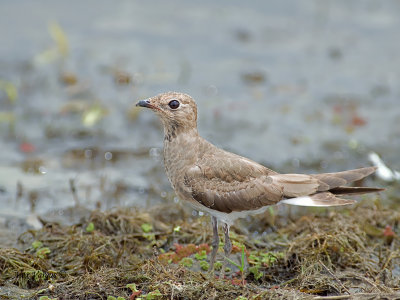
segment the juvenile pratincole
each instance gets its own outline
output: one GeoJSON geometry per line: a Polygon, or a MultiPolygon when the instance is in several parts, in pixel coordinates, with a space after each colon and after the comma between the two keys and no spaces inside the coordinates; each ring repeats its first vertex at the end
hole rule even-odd
{"type": "Polygon", "coordinates": [[[356,201],[339,198],[338,195],[350,195],[382,191],[382,189],[370,187],[346,187],[349,183],[362,179],[375,171],[376,167],[369,167],[334,173],[314,174],[280,174],[251,160],[218,148],[199,136],[197,128],[197,107],[193,98],[186,94],[174,92],[167,92],[139,102],[135,105],[152,109],[161,119],[164,129],[164,163],[167,175],[178,197],[182,200],[190,202],[196,209],[210,213],[213,229],[213,249],[211,255],[211,270],[213,267],[219,245],[218,226],[218,221],[222,223],[225,236],[224,252],[227,258],[230,254],[232,246],[229,236],[229,229],[235,219],[247,216],[250,213],[259,213],[269,206],[279,202],[302,206],[336,206],[352,204],[356,201]]]}

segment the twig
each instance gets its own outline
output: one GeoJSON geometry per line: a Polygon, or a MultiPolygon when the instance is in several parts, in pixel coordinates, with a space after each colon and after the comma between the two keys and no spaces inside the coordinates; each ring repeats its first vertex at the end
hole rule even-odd
{"type": "Polygon", "coordinates": [[[377,290],[381,291],[381,289],[373,282],[367,278],[363,276],[357,276],[357,278],[362,280],[366,282],[372,286],[377,290]]]}
{"type": "Polygon", "coordinates": [[[284,282],[279,285],[281,287],[286,286],[296,280],[297,280],[297,278],[293,278],[284,282]]]}
{"type": "Polygon", "coordinates": [[[378,296],[383,296],[382,294],[376,293],[358,293],[351,295],[347,295],[329,296],[317,296],[311,299],[316,300],[332,300],[349,299],[355,297],[369,296],[374,297],[378,296]]]}
{"type": "Polygon", "coordinates": [[[332,300],[345,299],[349,299],[353,296],[351,295],[341,295],[339,296],[319,296],[312,298],[315,300],[323,299],[324,300],[332,300]]]}
{"type": "MultiPolygon", "coordinates": [[[[320,259],[319,262],[328,272],[341,286],[347,293],[351,296],[351,295],[350,291],[346,288],[340,280],[334,273],[330,271],[328,267],[327,267],[320,259]]],[[[339,297],[338,299],[340,299],[339,297]]]]}
{"type": "Polygon", "coordinates": [[[374,281],[378,280],[377,279],[388,266],[392,259],[397,258],[397,253],[395,252],[391,252],[389,256],[386,260],[379,273],[374,277],[374,281]]]}

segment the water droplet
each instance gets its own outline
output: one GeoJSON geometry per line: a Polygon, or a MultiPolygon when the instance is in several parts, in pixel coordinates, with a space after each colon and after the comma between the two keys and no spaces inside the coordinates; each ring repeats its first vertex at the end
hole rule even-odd
{"type": "Polygon", "coordinates": [[[44,166],[40,166],[39,169],[38,169],[41,174],[46,174],[47,172],[46,168],[44,166]]]}
{"type": "Polygon", "coordinates": [[[197,216],[197,211],[195,210],[192,211],[192,216],[195,216],[193,217],[197,216]]]}
{"type": "Polygon", "coordinates": [[[161,197],[164,198],[167,196],[167,193],[164,191],[161,192],[161,197]]]}
{"type": "Polygon", "coordinates": [[[178,203],[179,202],[179,198],[178,197],[174,197],[174,203],[178,203]]]}
{"type": "Polygon", "coordinates": [[[89,159],[93,157],[92,156],[93,153],[91,149],[86,149],[84,152],[84,154],[85,158],[89,159]]]}
{"type": "Polygon", "coordinates": [[[108,161],[112,159],[113,156],[111,152],[105,152],[104,156],[107,161],[108,159],[108,161]]]}
{"type": "Polygon", "coordinates": [[[200,215],[198,216],[203,216],[205,214],[201,211],[200,210],[198,214],[200,215]]]}
{"type": "Polygon", "coordinates": [[[64,210],[60,209],[59,211],[58,209],[58,215],[60,216],[64,215],[64,210]]]}
{"type": "Polygon", "coordinates": [[[160,148],[151,148],[149,151],[149,155],[154,158],[156,158],[160,156],[160,148]]]}
{"type": "Polygon", "coordinates": [[[216,96],[218,94],[218,90],[216,86],[215,85],[211,85],[207,87],[206,92],[207,96],[216,96]]]}

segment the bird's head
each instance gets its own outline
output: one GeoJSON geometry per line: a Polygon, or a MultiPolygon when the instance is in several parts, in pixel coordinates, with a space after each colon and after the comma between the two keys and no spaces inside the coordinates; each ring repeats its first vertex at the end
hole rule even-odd
{"type": "Polygon", "coordinates": [[[165,133],[171,132],[175,134],[179,131],[197,130],[197,107],[193,98],[187,94],[175,92],[166,92],[144,100],[140,100],[136,105],[137,106],[149,108],[155,112],[160,118],[164,126],[165,133]]]}

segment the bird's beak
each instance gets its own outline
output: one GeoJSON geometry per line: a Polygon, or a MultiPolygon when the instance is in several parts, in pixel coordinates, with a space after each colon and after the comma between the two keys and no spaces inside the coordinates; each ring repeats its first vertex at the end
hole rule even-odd
{"type": "Polygon", "coordinates": [[[145,100],[140,100],[140,101],[136,103],[136,106],[151,108],[152,108],[152,105],[151,105],[149,100],[147,99],[145,100]]]}

